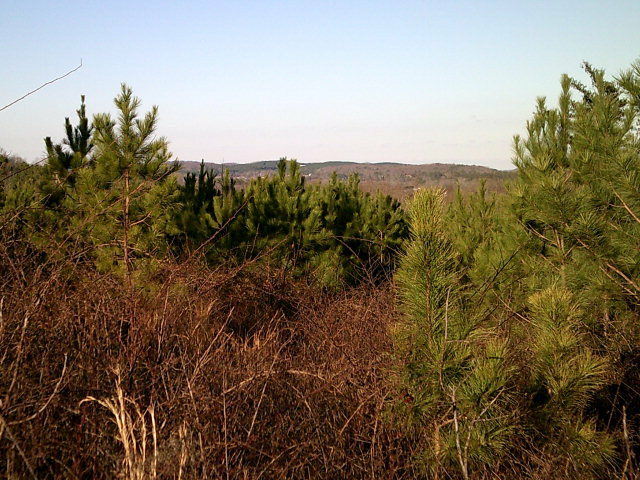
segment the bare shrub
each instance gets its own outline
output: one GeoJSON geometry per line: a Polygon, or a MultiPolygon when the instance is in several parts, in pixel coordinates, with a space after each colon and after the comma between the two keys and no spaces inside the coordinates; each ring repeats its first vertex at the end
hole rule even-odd
{"type": "Polygon", "coordinates": [[[405,437],[384,419],[388,392],[385,380],[390,344],[387,330],[395,315],[393,293],[389,287],[366,286],[339,293],[326,293],[289,278],[284,271],[249,264],[234,268],[212,269],[194,260],[184,265],[168,264],[156,273],[152,286],[132,292],[123,280],[68,261],[44,263],[23,244],[6,242],[0,253],[0,401],[0,471],[9,478],[289,478],[412,478],[410,462],[414,440],[405,437]]]}

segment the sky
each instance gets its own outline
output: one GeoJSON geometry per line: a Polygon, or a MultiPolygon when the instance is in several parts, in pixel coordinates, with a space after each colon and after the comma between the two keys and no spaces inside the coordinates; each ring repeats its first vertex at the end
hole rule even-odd
{"type": "Polygon", "coordinates": [[[31,161],[43,158],[45,136],[61,141],[65,116],[74,119],[82,95],[86,95],[87,113],[114,112],[113,99],[125,81],[142,101],[141,113],[158,104],[160,115],[157,133],[169,139],[171,150],[178,159],[243,163],[289,157],[304,163],[330,161],[476,164],[502,169],[512,168],[512,135],[523,133],[538,96],[546,96],[554,106],[563,72],[584,80],[580,64],[585,60],[615,76],[640,57],[640,0],[608,2],[587,0],[563,1],[378,1],[374,0],[254,1],[54,1],[0,0],[0,62],[4,66],[0,81],[0,107],[84,62],[81,69],[0,112],[0,148],[31,161]]]}

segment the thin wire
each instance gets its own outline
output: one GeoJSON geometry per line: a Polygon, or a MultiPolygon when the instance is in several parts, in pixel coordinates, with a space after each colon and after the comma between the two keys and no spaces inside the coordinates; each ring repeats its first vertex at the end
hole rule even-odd
{"type": "Polygon", "coordinates": [[[66,73],[58,77],[43,84],[37,88],[27,93],[21,97],[2,107],[0,111],[2,111],[6,109],[27,97],[32,94],[38,91],[46,86],[64,78],[73,73],[79,69],[83,66],[82,59],[80,61],[80,65],[66,73]]]}

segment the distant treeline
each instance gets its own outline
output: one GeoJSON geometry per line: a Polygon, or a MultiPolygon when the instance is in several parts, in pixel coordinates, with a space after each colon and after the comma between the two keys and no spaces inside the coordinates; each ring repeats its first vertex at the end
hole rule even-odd
{"type": "MultiPolygon", "coordinates": [[[[388,194],[400,200],[405,200],[411,197],[414,191],[420,188],[443,187],[452,195],[459,187],[465,195],[477,190],[481,181],[486,182],[487,191],[501,193],[505,191],[504,183],[516,179],[516,170],[502,171],[480,166],[436,163],[420,165],[414,165],[388,162],[376,163],[334,162],[303,163],[299,169],[308,182],[316,183],[329,181],[334,173],[342,180],[347,180],[350,175],[357,174],[360,179],[360,188],[368,192],[388,194]]],[[[240,185],[244,185],[253,178],[277,173],[277,161],[263,161],[244,164],[230,164],[206,163],[206,167],[222,175],[227,168],[240,185]]],[[[182,162],[180,173],[198,173],[200,166],[199,162],[182,162]]]]}

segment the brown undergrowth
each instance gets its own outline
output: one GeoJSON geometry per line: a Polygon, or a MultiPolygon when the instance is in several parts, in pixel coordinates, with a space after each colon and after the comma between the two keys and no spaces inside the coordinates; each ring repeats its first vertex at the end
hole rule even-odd
{"type": "Polygon", "coordinates": [[[327,293],[287,277],[282,271],[253,265],[213,269],[194,261],[181,265],[170,264],[159,269],[151,290],[133,292],[123,280],[71,262],[47,263],[18,246],[5,243],[0,251],[0,475],[9,478],[320,478],[413,478],[410,459],[417,441],[405,437],[384,418],[389,394],[385,381],[390,347],[389,326],[396,316],[392,288],[365,286],[338,293],[327,293]]]}

